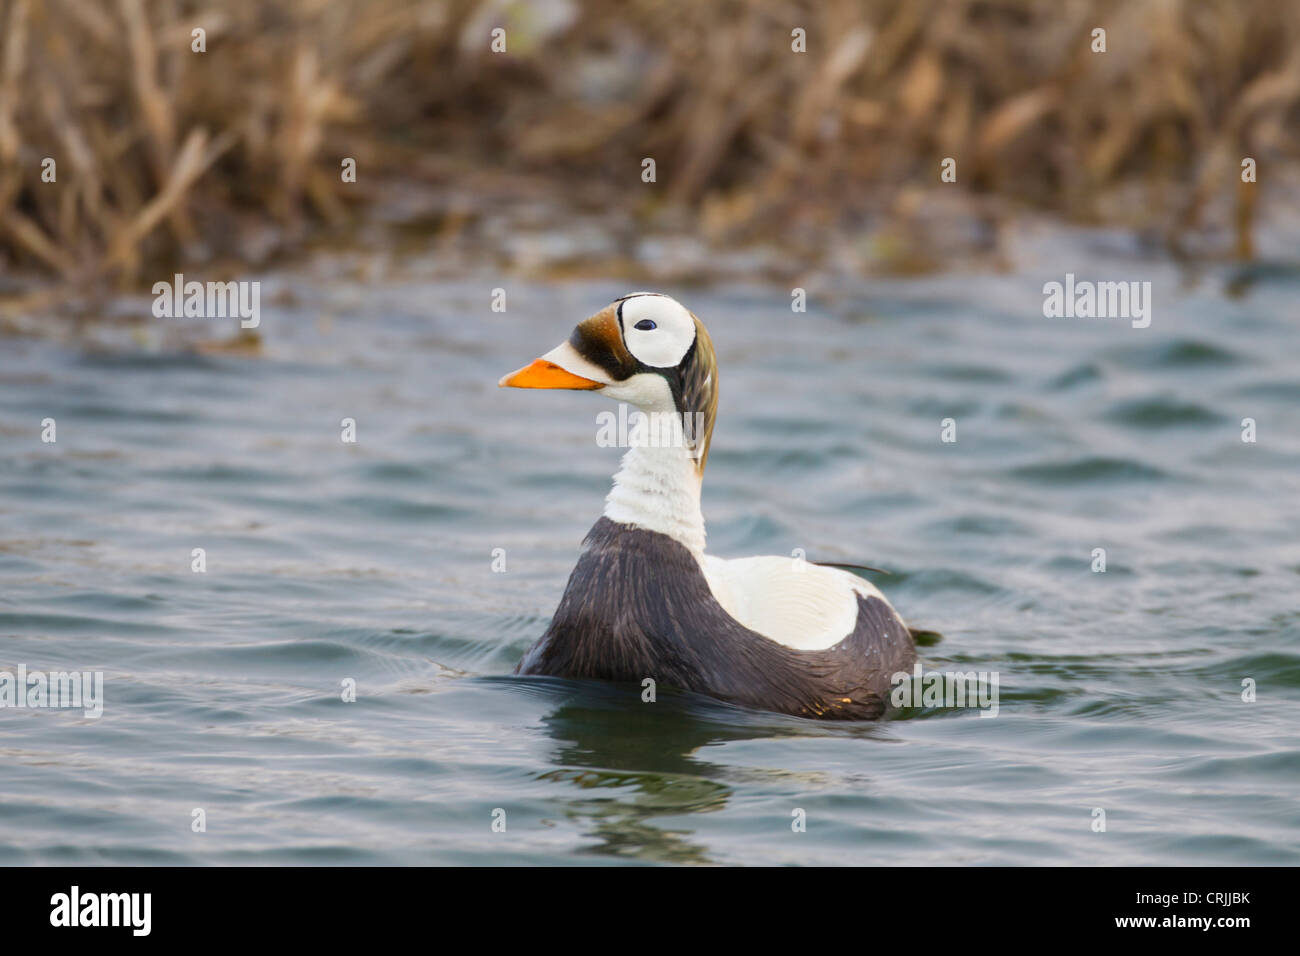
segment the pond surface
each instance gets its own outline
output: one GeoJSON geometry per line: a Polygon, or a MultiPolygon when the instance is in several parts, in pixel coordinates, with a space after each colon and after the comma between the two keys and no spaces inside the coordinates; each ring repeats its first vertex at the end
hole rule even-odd
{"type": "Polygon", "coordinates": [[[667,288],[707,323],[720,356],[721,407],[703,492],[710,551],[726,556],[804,551],[811,560],[862,562],[891,572],[870,575],[909,621],[945,635],[921,654],[927,670],[998,672],[999,712],[927,707],[875,724],[818,724],[664,692],[645,705],[636,688],[509,676],[522,653],[545,630],[587,529],[598,516],[620,451],[596,446],[599,395],[498,390],[496,379],[566,338],[572,325],[628,290],[623,284],[479,279],[366,282],[324,274],[265,278],[259,358],[173,349],[155,323],[141,335],[112,328],[87,342],[0,338],[0,669],[103,671],[104,711],[0,709],[0,863],[217,863],[1214,864],[1300,863],[1300,280],[1282,269],[1233,297],[1222,275],[1191,282],[1159,263],[1044,255],[1098,278],[1154,281],[1152,327],[1136,330],[1124,319],[1044,319],[1042,284],[1067,270],[867,282],[811,291],[807,313],[791,313],[789,288],[749,285],[667,288]],[[507,288],[507,313],[489,310],[495,286],[507,288]],[[357,443],[341,441],[341,419],[356,419],[357,443]],[[40,442],[44,418],[56,419],[57,442],[40,442]],[[957,441],[941,442],[942,419],[955,419],[957,441]],[[1242,442],[1242,419],[1255,420],[1258,441],[1242,442]],[[193,548],[205,549],[206,573],[192,571],[193,548]]]}

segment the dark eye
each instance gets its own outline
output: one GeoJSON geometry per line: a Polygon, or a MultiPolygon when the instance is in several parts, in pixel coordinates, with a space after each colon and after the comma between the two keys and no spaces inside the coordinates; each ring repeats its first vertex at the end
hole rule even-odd
{"type": "Polygon", "coordinates": [[[657,326],[653,320],[645,319],[636,323],[634,327],[636,329],[644,331],[654,330],[657,326]]]}

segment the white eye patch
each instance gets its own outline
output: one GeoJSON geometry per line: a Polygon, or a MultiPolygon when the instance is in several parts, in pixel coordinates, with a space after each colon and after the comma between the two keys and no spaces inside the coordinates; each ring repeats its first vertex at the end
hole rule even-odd
{"type": "Polygon", "coordinates": [[[624,300],[621,306],[622,326],[625,343],[630,353],[647,366],[658,368],[675,367],[680,363],[695,340],[695,325],[690,313],[675,300],[667,296],[650,293],[638,293],[624,300]]]}

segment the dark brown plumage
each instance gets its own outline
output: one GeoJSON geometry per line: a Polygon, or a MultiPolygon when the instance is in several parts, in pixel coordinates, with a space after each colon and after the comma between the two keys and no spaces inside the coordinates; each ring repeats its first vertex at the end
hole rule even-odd
{"type": "Polygon", "coordinates": [[[743,705],[805,717],[832,719],[872,719],[885,713],[893,673],[910,671],[917,656],[909,630],[888,604],[878,598],[859,596],[857,621],[853,632],[831,648],[808,651],[789,648],[740,625],[716,601],[696,559],[686,547],[664,534],[623,525],[603,517],[592,527],[550,627],[516,667],[516,673],[637,682],[652,677],[658,684],[706,694],[743,705]]]}

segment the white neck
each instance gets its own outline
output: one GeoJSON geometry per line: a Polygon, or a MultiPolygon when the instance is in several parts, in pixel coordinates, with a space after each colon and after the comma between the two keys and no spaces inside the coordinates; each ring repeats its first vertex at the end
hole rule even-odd
{"type": "Polygon", "coordinates": [[[634,446],[628,450],[614,479],[613,487],[606,499],[604,514],[610,520],[665,534],[681,543],[696,555],[704,554],[705,530],[700,504],[702,476],[696,466],[697,461],[684,446],[634,446]]]}

